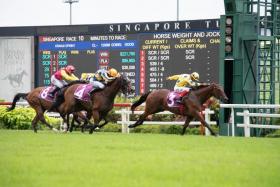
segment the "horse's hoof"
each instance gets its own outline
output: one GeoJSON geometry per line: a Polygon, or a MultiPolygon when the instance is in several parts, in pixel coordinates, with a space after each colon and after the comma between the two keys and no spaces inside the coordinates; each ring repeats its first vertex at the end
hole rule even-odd
{"type": "Polygon", "coordinates": [[[93,131],[100,128],[99,127],[98,125],[94,125],[92,128],[92,132],[93,131]]]}
{"type": "Polygon", "coordinates": [[[59,130],[55,128],[53,128],[51,129],[55,132],[59,132],[59,130]]]}

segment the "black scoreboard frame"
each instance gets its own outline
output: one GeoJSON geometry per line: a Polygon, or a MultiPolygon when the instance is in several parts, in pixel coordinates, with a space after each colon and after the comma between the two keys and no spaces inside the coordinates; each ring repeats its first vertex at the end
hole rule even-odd
{"type": "MultiPolygon", "coordinates": [[[[156,22],[137,23],[111,24],[85,25],[52,26],[24,27],[0,27],[0,36],[34,36],[35,55],[34,53],[35,63],[35,87],[42,86],[39,82],[41,76],[40,69],[41,56],[39,54],[40,47],[39,44],[41,37],[48,37],[52,38],[57,37],[82,36],[110,36],[115,35],[124,36],[122,35],[130,36],[135,35],[143,37],[143,38],[148,37],[147,41],[148,40],[153,41],[154,39],[149,37],[159,34],[163,35],[165,34],[199,32],[214,32],[219,33],[219,25],[220,19],[208,19],[204,20],[194,20],[178,21],[156,22]]],[[[215,35],[217,36],[212,36],[216,39],[214,42],[216,48],[214,53],[211,57],[215,58],[216,63],[214,72],[216,77],[215,81],[219,81],[218,77],[219,65],[218,66],[219,58],[218,50],[219,42],[219,36],[215,35]]],[[[168,86],[165,81],[165,80],[161,80],[170,90],[176,82],[171,82],[168,86]]],[[[190,73],[187,69],[179,68],[178,73],[190,73]]],[[[135,56],[140,62],[140,55],[139,50],[142,49],[137,49],[135,56]]],[[[206,51],[201,53],[199,52],[198,56],[207,56],[206,51]]],[[[149,90],[144,90],[140,91],[140,87],[137,94],[138,94],[149,90]]],[[[167,68],[171,69],[176,68],[172,65],[167,68]]],[[[143,49],[143,44],[142,46],[137,46],[143,49]]],[[[138,83],[137,88],[142,83],[138,83]]],[[[161,36],[163,40],[167,39],[161,36]]],[[[157,89],[161,87],[156,87],[153,89],[157,89]]],[[[136,66],[137,69],[142,67],[136,66]]],[[[213,81],[211,80],[202,80],[205,81],[213,81]]],[[[136,81],[140,81],[141,77],[136,81]]],[[[162,78],[164,79],[167,75],[162,78]]],[[[185,43],[189,44],[187,41],[185,43]]],[[[204,68],[203,66],[200,68],[204,68]]],[[[145,74],[148,72],[144,72],[145,74]]]]}

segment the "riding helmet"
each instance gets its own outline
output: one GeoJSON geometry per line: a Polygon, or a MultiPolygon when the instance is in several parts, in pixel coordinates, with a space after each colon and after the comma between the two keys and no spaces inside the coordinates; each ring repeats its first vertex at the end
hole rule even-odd
{"type": "Polygon", "coordinates": [[[199,74],[197,72],[193,72],[191,75],[191,79],[197,81],[199,80],[199,74]]]}

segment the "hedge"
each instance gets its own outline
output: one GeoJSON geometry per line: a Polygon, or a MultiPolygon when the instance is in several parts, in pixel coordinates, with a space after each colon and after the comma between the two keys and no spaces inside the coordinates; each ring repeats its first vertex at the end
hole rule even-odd
{"type": "MultiPolygon", "coordinates": [[[[6,107],[0,106],[0,128],[11,129],[32,129],[31,123],[35,115],[35,111],[29,107],[17,107],[13,110],[9,112],[6,111],[6,107]]],[[[144,125],[130,130],[131,133],[154,133],[175,134],[180,134],[182,130],[182,126],[172,125],[144,125]]],[[[116,124],[116,121],[120,120],[120,115],[114,114],[114,108],[108,115],[108,119],[111,122],[98,131],[105,132],[121,132],[121,125],[116,124]]],[[[59,127],[60,120],[56,118],[49,117],[45,115],[46,121],[56,127],[59,127]]],[[[155,114],[153,118],[160,121],[165,120],[170,120],[175,118],[174,115],[162,115],[161,119],[159,116],[161,115],[156,115],[155,114]]],[[[187,129],[186,134],[200,134],[199,128],[194,128],[192,127],[187,129]]],[[[39,129],[46,129],[46,126],[39,122],[39,129]]],[[[135,115],[132,118],[136,119],[139,116],[135,115]]],[[[217,128],[212,127],[217,132],[217,128]]],[[[80,129],[76,127],[76,130],[80,130],[80,129]]]]}
{"type": "MultiPolygon", "coordinates": [[[[9,112],[6,111],[7,107],[3,106],[0,106],[0,128],[13,129],[32,129],[31,124],[32,121],[35,116],[35,110],[29,107],[17,107],[13,110],[9,112]]],[[[57,127],[60,123],[60,119],[53,118],[51,117],[45,116],[47,122],[57,127]]],[[[45,125],[40,125],[43,123],[39,122],[39,124],[38,122],[39,128],[45,128],[45,125]]]]}

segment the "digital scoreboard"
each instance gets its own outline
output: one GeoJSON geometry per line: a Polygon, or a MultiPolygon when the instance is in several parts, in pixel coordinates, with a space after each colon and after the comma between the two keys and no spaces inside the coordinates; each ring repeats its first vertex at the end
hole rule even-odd
{"type": "Polygon", "coordinates": [[[189,73],[196,71],[200,74],[200,81],[205,82],[218,82],[219,68],[218,70],[220,34],[218,20],[211,20],[213,23],[210,28],[209,23],[199,19],[196,23],[196,27],[192,28],[192,22],[184,22],[182,27],[182,22],[174,22],[172,30],[170,22],[168,27],[165,23],[157,23],[158,29],[155,25],[152,29],[140,24],[128,25],[108,25],[108,31],[103,34],[69,35],[43,36],[39,36],[38,53],[38,71],[39,77],[38,82],[39,86],[45,86],[50,85],[50,78],[57,70],[70,64],[76,66],[76,76],[80,77],[82,73],[93,73],[100,68],[107,68],[112,67],[124,74],[131,80],[137,95],[151,90],[164,88],[173,89],[175,82],[166,80],[166,77],[176,74],[189,73]],[[127,32],[134,28],[134,33],[127,32]]]}

